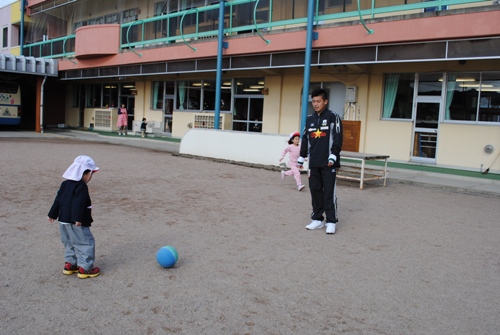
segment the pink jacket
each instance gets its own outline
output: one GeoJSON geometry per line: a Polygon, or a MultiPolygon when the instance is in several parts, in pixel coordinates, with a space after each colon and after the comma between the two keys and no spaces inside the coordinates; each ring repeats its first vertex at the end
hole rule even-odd
{"type": "Polygon", "coordinates": [[[127,109],[125,108],[119,108],[119,112],[121,112],[122,113],[118,115],[117,125],[118,127],[123,126],[127,126],[128,124],[128,116],[127,109]]]}
{"type": "Polygon", "coordinates": [[[291,144],[287,146],[282,153],[281,158],[282,158],[286,155],[287,151],[289,154],[289,164],[290,166],[294,165],[296,166],[297,165],[297,161],[300,155],[300,146],[301,145],[297,146],[293,144],[291,144]]]}

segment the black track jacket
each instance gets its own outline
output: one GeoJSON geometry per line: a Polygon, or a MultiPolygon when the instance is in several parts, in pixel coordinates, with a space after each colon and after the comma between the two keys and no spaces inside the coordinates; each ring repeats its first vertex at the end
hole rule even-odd
{"type": "Polygon", "coordinates": [[[309,168],[325,167],[328,165],[328,161],[331,154],[335,156],[334,168],[340,167],[340,155],[343,139],[343,131],[341,118],[338,114],[329,110],[324,110],[320,115],[315,112],[307,117],[305,127],[302,136],[300,155],[302,158],[309,157],[309,168]]]}

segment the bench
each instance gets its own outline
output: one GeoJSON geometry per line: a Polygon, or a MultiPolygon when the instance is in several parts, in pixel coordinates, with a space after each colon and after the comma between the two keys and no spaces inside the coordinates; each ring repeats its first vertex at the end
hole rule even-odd
{"type": "MultiPolygon", "coordinates": [[[[163,135],[159,133],[148,132],[146,129],[145,137],[160,137],[163,135]]],[[[139,130],[137,131],[138,130],[134,131],[134,135],[136,136],[140,136],[142,135],[142,131],[139,130]]]]}
{"type": "Polygon", "coordinates": [[[341,151],[340,155],[343,160],[341,164],[342,166],[337,172],[337,178],[342,179],[360,181],[360,190],[363,190],[364,186],[364,181],[377,180],[383,179],[383,186],[385,187],[388,173],[387,168],[387,163],[388,155],[373,154],[345,151],[341,151]],[[367,168],[365,163],[370,160],[377,160],[384,161],[384,165],[383,169],[373,168],[367,168]],[[356,161],[353,163],[350,161],[356,161]]]}
{"type": "MultiPolygon", "coordinates": [[[[163,122],[151,121],[147,121],[146,132],[146,137],[161,137],[163,132],[163,122]]],[[[141,136],[142,132],[140,129],[140,126],[142,122],[143,121],[135,120],[133,122],[133,129],[134,135],[139,136],[141,136]]]]}

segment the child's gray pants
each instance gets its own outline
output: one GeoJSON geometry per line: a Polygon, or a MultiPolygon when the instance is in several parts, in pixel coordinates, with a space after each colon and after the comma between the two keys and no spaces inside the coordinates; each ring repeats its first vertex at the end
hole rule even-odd
{"type": "Polygon", "coordinates": [[[95,241],[89,227],[79,226],[72,224],[60,224],[60,228],[61,240],[65,248],[65,261],[83,268],[85,270],[92,270],[95,257],[95,241]]]}

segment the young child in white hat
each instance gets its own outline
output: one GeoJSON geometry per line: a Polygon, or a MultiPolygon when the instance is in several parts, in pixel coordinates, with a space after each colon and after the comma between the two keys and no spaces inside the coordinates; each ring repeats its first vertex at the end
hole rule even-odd
{"type": "Polygon", "coordinates": [[[58,191],[53,204],[48,213],[48,221],[52,223],[57,219],[60,224],[60,228],[61,240],[65,248],[65,265],[63,271],[64,274],[69,275],[77,273],[78,278],[92,278],[100,275],[100,269],[93,266],[95,258],[95,241],[90,229],[91,224],[93,221],[91,214],[92,207],[87,184],[92,178],[93,174],[100,169],[96,166],[94,160],[88,156],[80,155],[75,159],[73,163],[62,176],[67,180],[63,181],[58,191]]]}

